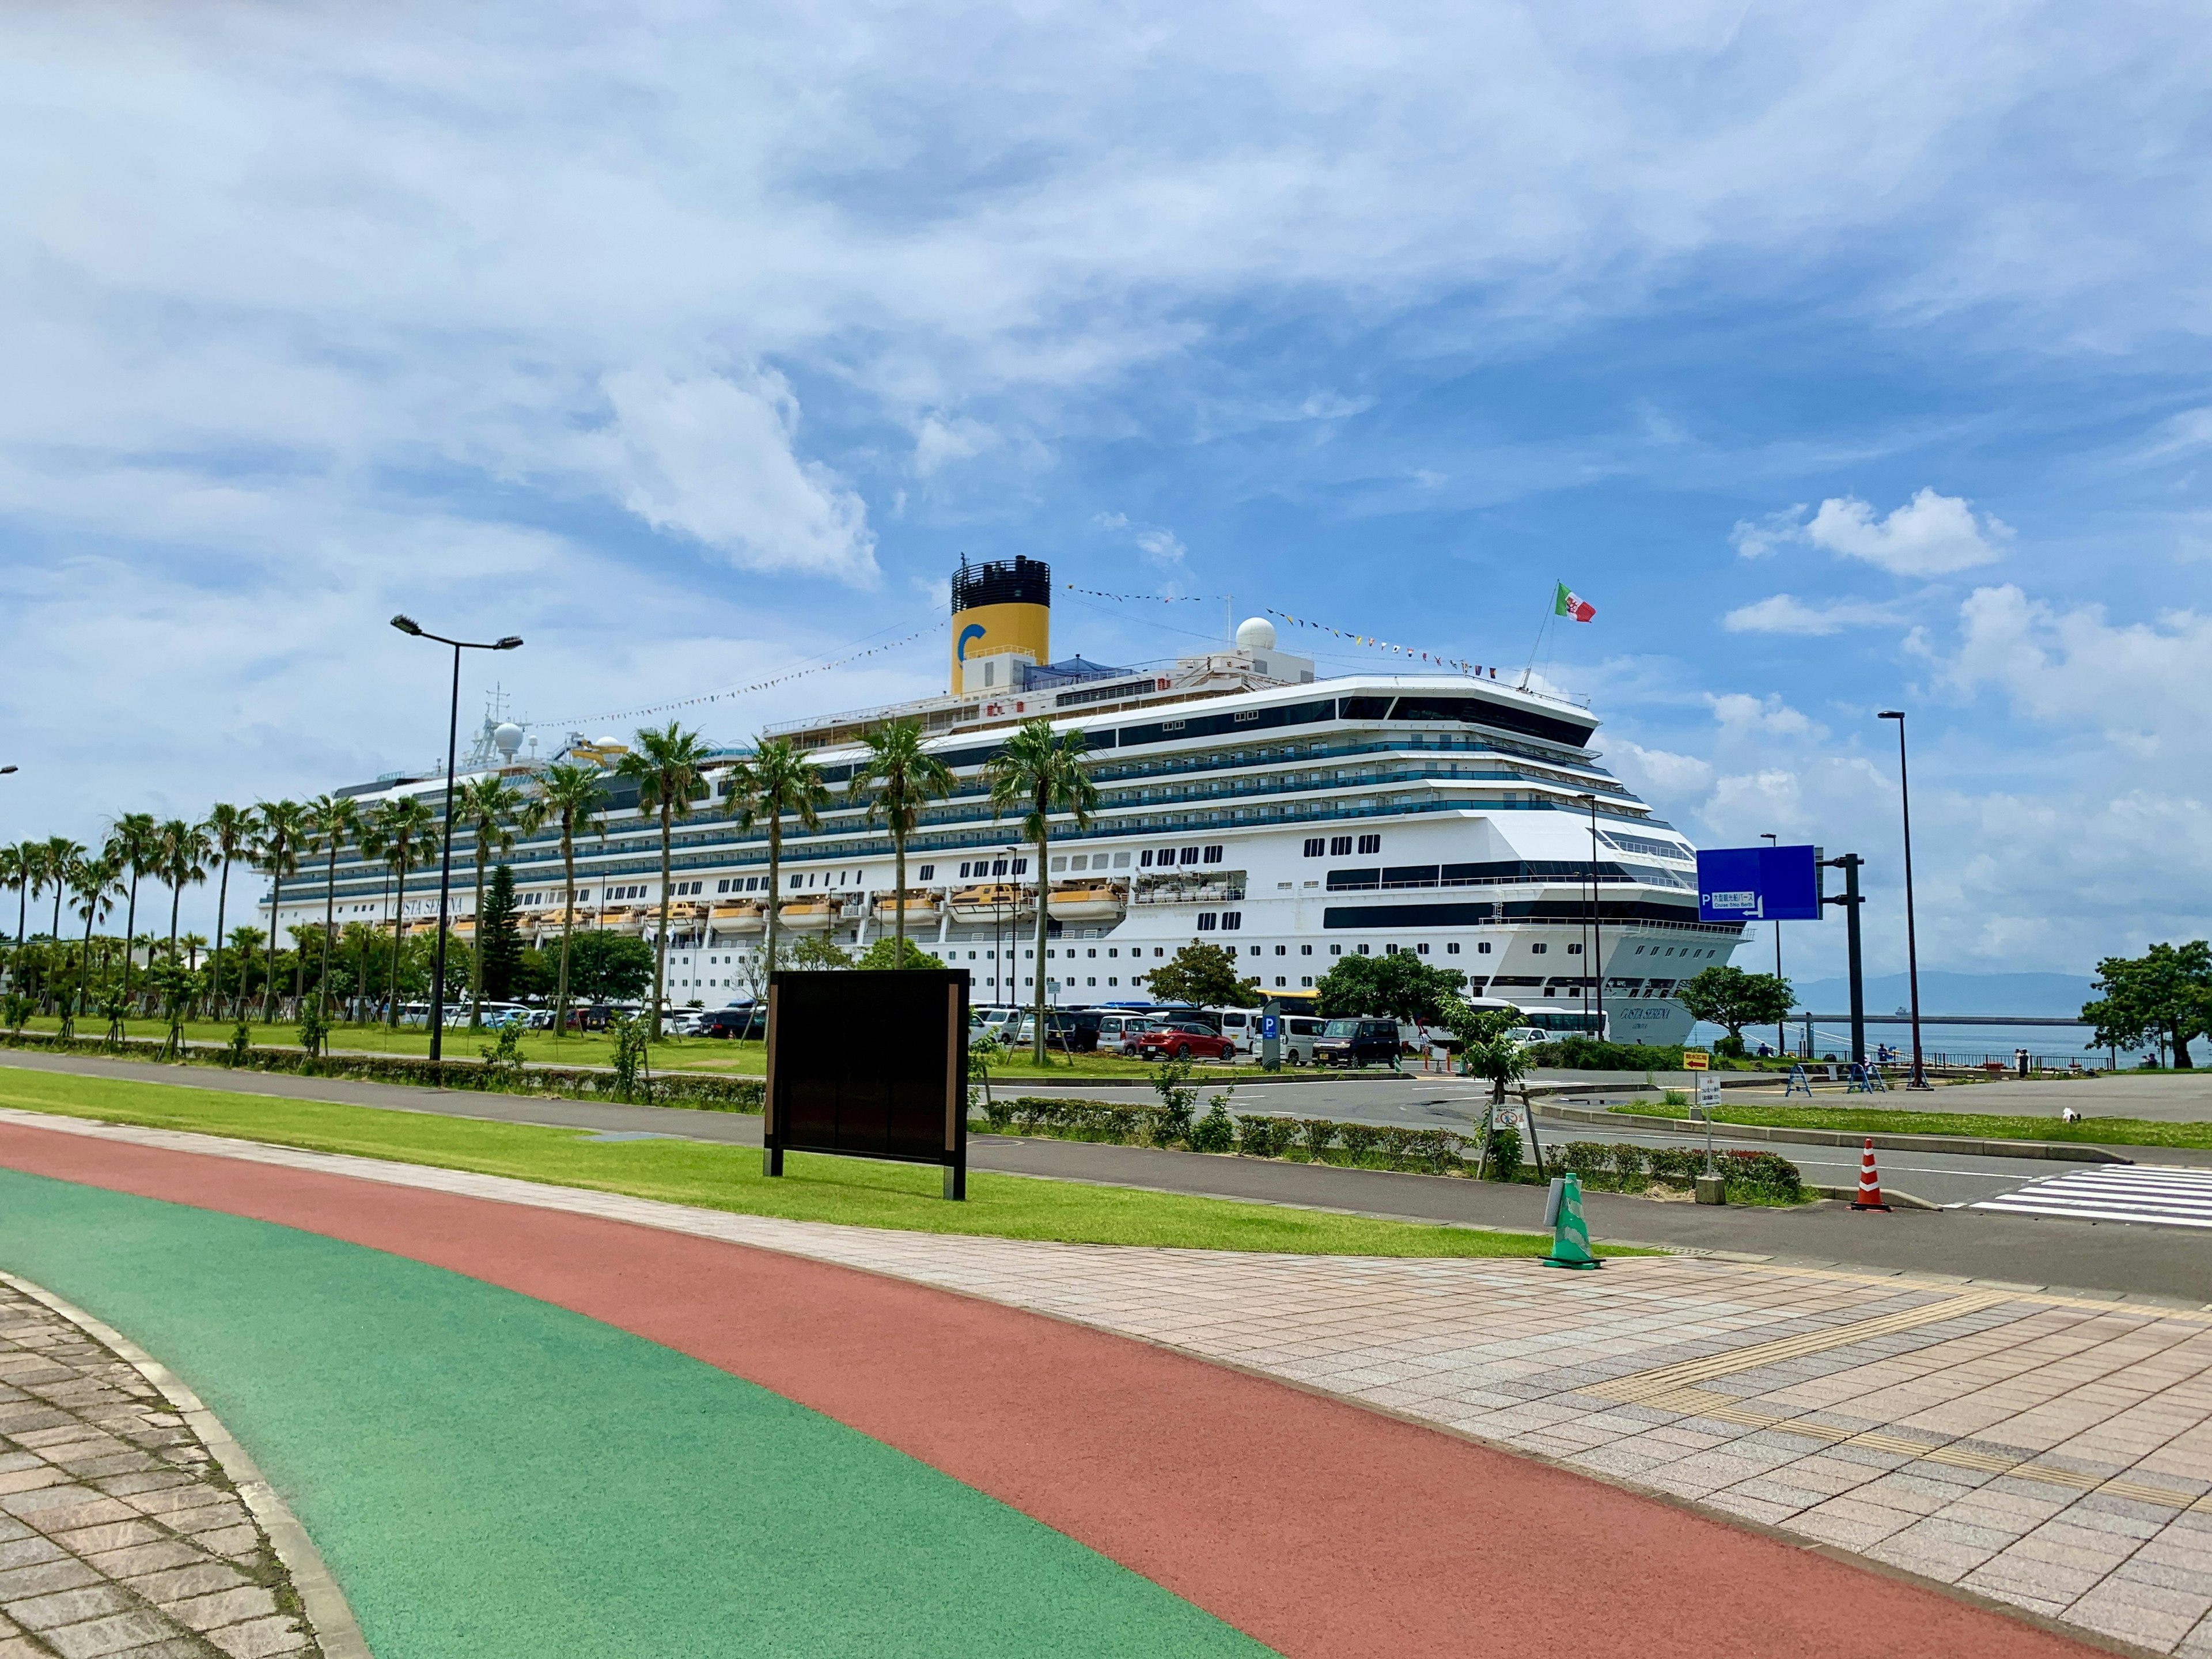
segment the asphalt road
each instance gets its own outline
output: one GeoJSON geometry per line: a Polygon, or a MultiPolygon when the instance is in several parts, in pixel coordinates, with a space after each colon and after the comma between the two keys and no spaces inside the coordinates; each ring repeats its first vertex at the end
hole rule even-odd
{"type": "MultiPolygon", "coordinates": [[[[2191,1230],[1951,1210],[1859,1214],[1834,1201],[1789,1209],[1689,1205],[1592,1191],[1583,1200],[1591,1235],[1601,1241],[1688,1249],[1766,1259],[2181,1301],[2201,1307],[2212,1297],[2212,1238],[2191,1230]]],[[[1541,1222],[1541,1189],[1468,1180],[1040,1139],[977,1135],[970,1139],[972,1168],[1465,1225],[1535,1231],[1541,1222]]],[[[379,1084],[0,1050],[3,1066],[590,1130],[613,1135],[658,1134],[738,1146],[759,1146],[762,1121],[755,1115],[435,1090],[379,1084]]],[[[1307,1115],[1308,1109],[1272,1103],[1269,1109],[1307,1115]]],[[[2033,1172],[2048,1176],[2054,1166],[2039,1161],[2033,1172]]],[[[1789,1155],[1827,1149],[1791,1146],[1789,1155]]]]}

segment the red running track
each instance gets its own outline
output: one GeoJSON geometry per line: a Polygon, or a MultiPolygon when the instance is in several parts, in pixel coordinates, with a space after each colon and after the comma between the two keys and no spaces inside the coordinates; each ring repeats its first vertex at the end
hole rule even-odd
{"type": "Polygon", "coordinates": [[[1123,1338],[861,1271],[621,1223],[253,1164],[0,1125],[0,1163],[19,1170],[276,1223],[402,1255],[513,1290],[615,1326],[752,1381],[932,1465],[1146,1576],[1288,1656],[1626,1655],[1656,1659],[1811,1653],[2053,1659],[2093,1650],[2014,1619],[1553,1468],[1123,1338]]]}

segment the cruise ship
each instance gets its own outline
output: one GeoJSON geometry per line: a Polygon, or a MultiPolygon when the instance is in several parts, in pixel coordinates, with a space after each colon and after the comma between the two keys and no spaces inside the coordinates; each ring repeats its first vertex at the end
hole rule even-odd
{"type": "MultiPolygon", "coordinates": [[[[1222,648],[1134,669],[1050,657],[1051,573],[1044,562],[1018,557],[963,567],[954,578],[945,694],[768,727],[809,753],[833,792],[817,833],[785,821],[779,891],[769,892],[765,828],[740,831],[719,773],[749,750],[721,750],[709,773],[712,791],[674,830],[667,995],[672,1006],[722,1006],[759,990],[767,904],[778,903],[784,949],[810,936],[860,949],[893,927],[897,903],[889,836],[846,791],[867,732],[896,720],[917,722],[958,787],[924,811],[908,844],[907,933],[930,956],[969,971],[977,1004],[1031,1002],[1039,973],[1057,1006],[1145,1003],[1148,971],[1193,939],[1228,948],[1263,992],[1294,1006],[1343,957],[1407,952],[1466,974],[1470,994],[1516,1004],[1535,1026],[1652,1044],[1683,1041],[1694,1021],[1671,994],[1680,981],[1731,956],[1743,929],[1698,921],[1692,846],[1601,764],[1595,715],[1578,702],[1474,672],[1320,677],[1263,617],[1244,622],[1222,648]],[[1086,825],[1057,817],[1044,870],[1012,819],[992,817],[983,770],[1014,726],[1041,716],[1081,738],[1099,803],[1086,825]],[[1035,959],[1034,923],[1041,896],[1049,928],[1043,962],[1035,959]]],[[[623,744],[572,732],[524,757],[525,727],[489,714],[461,774],[504,773],[520,787],[546,762],[562,757],[609,767],[604,836],[577,838],[576,926],[654,937],[661,901],[658,828],[612,769],[623,744]]],[[[411,872],[398,894],[383,866],[342,854],[336,878],[338,919],[434,930],[437,870],[411,872]]],[[[544,832],[507,852],[530,939],[557,940],[564,905],[557,839],[544,832]]],[[[324,920],[324,870],[289,879],[277,927],[324,920]]],[[[394,775],[340,790],[368,808],[389,794],[442,795],[441,776],[394,775]]],[[[474,848],[465,830],[453,844],[453,925],[469,937],[474,848]]]]}

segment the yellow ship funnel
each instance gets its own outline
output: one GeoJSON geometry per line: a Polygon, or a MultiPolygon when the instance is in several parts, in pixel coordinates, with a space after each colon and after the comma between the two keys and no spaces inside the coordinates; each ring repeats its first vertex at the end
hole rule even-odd
{"type": "MultiPolygon", "coordinates": [[[[968,683],[967,665],[983,658],[1019,653],[1038,666],[1049,662],[1050,572],[1047,563],[1018,556],[1010,561],[991,561],[970,567],[964,559],[953,578],[949,690],[956,694],[975,689],[968,683]]],[[[1007,685],[1006,676],[995,675],[996,685],[1007,685]]]]}

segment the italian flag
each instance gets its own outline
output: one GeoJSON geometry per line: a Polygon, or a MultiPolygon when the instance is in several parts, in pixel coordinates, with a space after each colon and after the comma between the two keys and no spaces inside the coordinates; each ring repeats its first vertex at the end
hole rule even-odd
{"type": "Polygon", "coordinates": [[[1557,585],[1554,604],[1554,615],[1569,617],[1578,623],[1588,623],[1595,617],[1595,606],[1571,590],[1563,581],[1557,585]]]}

